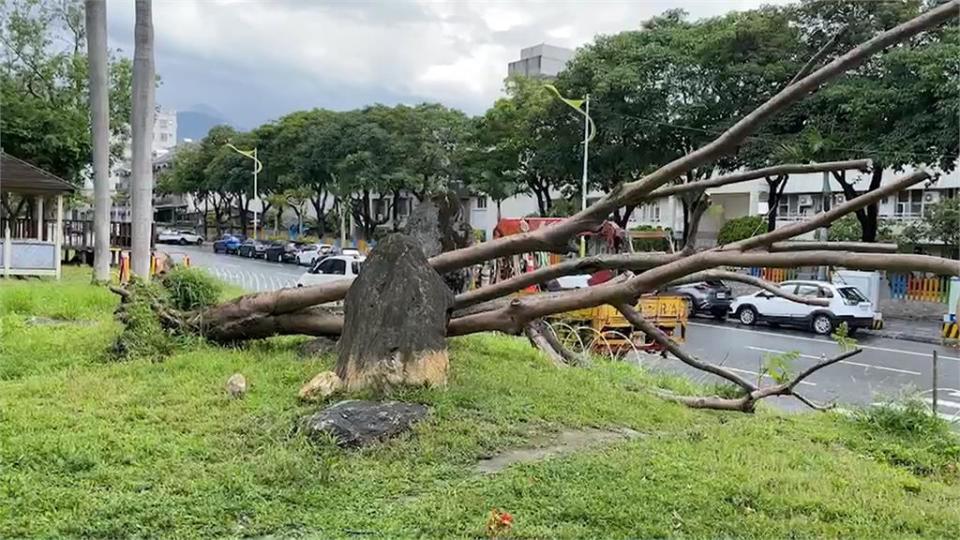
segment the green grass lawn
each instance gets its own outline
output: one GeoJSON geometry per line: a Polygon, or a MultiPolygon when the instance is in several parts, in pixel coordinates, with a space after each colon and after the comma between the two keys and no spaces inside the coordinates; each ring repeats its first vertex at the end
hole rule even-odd
{"type": "Polygon", "coordinates": [[[408,391],[393,397],[430,404],[432,415],[409,434],[375,448],[351,452],[308,440],[294,429],[298,418],[319,408],[297,402],[296,390],[315,373],[331,366],[333,358],[302,360],[296,352],[302,338],[278,338],[231,349],[190,341],[163,362],[138,359],[111,362],[108,350],[120,327],[110,316],[116,300],[108,291],[85,284],[89,274],[71,269],[63,283],[0,281],[0,537],[177,537],[272,536],[481,537],[491,508],[500,508],[514,515],[513,537],[956,538],[960,537],[960,441],[919,411],[876,411],[849,417],[836,414],[782,415],[766,410],[752,416],[693,411],[655,398],[648,390],[657,385],[683,390],[684,381],[643,372],[629,365],[601,362],[589,369],[556,369],[521,339],[488,335],[451,341],[451,379],[448,389],[408,391]],[[643,437],[540,462],[515,465],[489,476],[474,471],[476,460],[570,427],[630,427],[643,437]],[[245,374],[251,389],[243,400],[230,400],[224,391],[225,380],[235,371],[245,374]]]}

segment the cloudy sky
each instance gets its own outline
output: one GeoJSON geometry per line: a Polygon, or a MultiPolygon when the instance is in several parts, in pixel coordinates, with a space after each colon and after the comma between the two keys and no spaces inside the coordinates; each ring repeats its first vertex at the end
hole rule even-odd
{"type": "MultiPolygon", "coordinates": [[[[520,48],[543,42],[573,48],[591,41],[595,35],[637,28],[642,21],[665,10],[679,6],[697,18],[786,0],[603,0],[489,1],[485,2],[400,0],[322,2],[318,0],[153,0],[157,71],[163,79],[156,98],[162,106],[184,110],[200,105],[211,107],[240,127],[249,128],[296,110],[317,107],[348,109],[376,102],[390,104],[436,101],[476,114],[485,110],[500,93],[508,62],[519,58],[520,48]]],[[[133,2],[121,1],[108,3],[110,45],[133,56],[133,2]]]]}

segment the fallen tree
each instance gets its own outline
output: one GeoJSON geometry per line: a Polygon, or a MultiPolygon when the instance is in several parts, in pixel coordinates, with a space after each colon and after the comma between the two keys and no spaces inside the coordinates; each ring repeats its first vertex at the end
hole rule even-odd
{"type": "MultiPolygon", "coordinates": [[[[572,260],[457,295],[450,306],[452,314],[446,327],[447,337],[491,331],[519,334],[525,331],[530,339],[544,347],[553,346],[534,321],[554,314],[605,304],[616,305],[639,330],[657,335],[632,308],[641,294],[653,292],[671,283],[708,275],[725,267],[827,265],[866,270],[922,271],[953,275],[960,274],[959,262],[936,257],[892,253],[889,245],[853,243],[803,243],[790,240],[814,230],[916,184],[931,179],[933,174],[921,169],[804,221],[735,243],[698,252],[693,247],[699,220],[710,203],[707,197],[690,226],[687,245],[679,253],[607,255],[572,260]],[[589,272],[606,268],[630,273],[597,287],[509,299],[512,292],[565,275],[589,272]]],[[[494,259],[533,251],[569,252],[578,234],[596,230],[614,210],[667,196],[681,194],[777,174],[818,171],[865,170],[870,166],[869,160],[776,166],[719,177],[707,182],[664,187],[668,183],[696,167],[704,166],[737,146],[765,120],[876,53],[947,21],[957,13],[960,0],[954,0],[877,36],[787,86],[710,143],[636,181],[622,184],[590,207],[561,222],[526,233],[505,237],[434,255],[426,261],[437,273],[446,274],[494,259]]],[[[222,344],[283,334],[337,336],[344,330],[344,317],[321,306],[347,297],[345,309],[348,321],[358,308],[347,294],[352,285],[345,280],[326,285],[248,295],[198,312],[180,313],[165,308],[161,320],[179,331],[199,334],[222,344]]],[[[728,376],[720,375],[741,387],[746,394],[735,402],[695,399],[688,405],[751,411],[756,401],[774,395],[795,395],[792,385],[768,389],[743,384],[728,376]]],[[[726,279],[744,280],[778,294],[777,288],[758,279],[725,273],[726,279]]],[[[675,343],[667,347],[676,357],[691,359],[675,343]]],[[[698,361],[694,367],[718,374],[709,364],[698,361]]],[[[569,361],[560,350],[554,360],[569,361]]],[[[368,322],[354,319],[354,325],[368,322]]],[[[370,328],[372,334],[382,329],[370,328]]]]}

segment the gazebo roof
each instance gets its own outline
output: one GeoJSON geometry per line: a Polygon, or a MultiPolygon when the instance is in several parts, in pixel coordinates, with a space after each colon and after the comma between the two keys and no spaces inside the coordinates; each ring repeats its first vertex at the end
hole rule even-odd
{"type": "Polygon", "coordinates": [[[10,155],[5,152],[0,152],[0,192],[9,193],[43,195],[72,193],[77,190],[75,186],[55,175],[37,167],[25,161],[10,155]]]}

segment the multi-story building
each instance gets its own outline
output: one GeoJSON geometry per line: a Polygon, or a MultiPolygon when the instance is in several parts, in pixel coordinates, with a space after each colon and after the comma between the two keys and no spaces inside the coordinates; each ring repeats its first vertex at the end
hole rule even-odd
{"type": "MultiPolygon", "coordinates": [[[[124,145],[120,162],[111,168],[109,181],[113,205],[111,209],[111,221],[122,222],[131,222],[131,212],[129,194],[130,186],[132,151],[130,139],[128,135],[122,141],[124,145]]],[[[177,145],[177,126],[176,111],[157,107],[155,114],[153,140],[151,146],[152,158],[156,160],[169,153],[177,145]]],[[[92,208],[89,205],[72,210],[73,219],[89,220],[93,218],[92,208]]],[[[84,193],[91,201],[93,187],[91,178],[85,183],[84,193]]],[[[111,143],[116,143],[121,141],[114,139],[111,143]]]]}
{"type": "Polygon", "coordinates": [[[542,43],[537,45],[521,49],[521,59],[508,63],[508,76],[519,75],[536,78],[555,78],[565,67],[568,62],[573,58],[575,51],[565,48],[542,43]]]}
{"type": "MultiPolygon", "coordinates": [[[[769,211],[769,186],[762,178],[750,181],[707,190],[713,202],[712,209],[706,213],[701,223],[698,242],[705,245],[713,244],[720,227],[730,219],[750,215],[767,215],[769,211]]],[[[960,172],[956,170],[941,175],[937,182],[928,186],[923,182],[896,195],[883,198],[878,207],[879,218],[893,222],[894,227],[921,218],[929,207],[943,199],[957,196],[960,189],[960,172]]],[[[823,173],[790,175],[776,210],[776,222],[778,226],[808,218],[823,210],[823,173]]],[[[639,224],[669,228],[680,233],[683,229],[683,212],[681,203],[674,196],[649,203],[635,210],[632,219],[639,224]]],[[[828,180],[830,192],[830,207],[846,201],[839,184],[831,175],[828,180]]],[[[885,170],[882,182],[883,186],[909,172],[903,171],[885,170]]],[[[856,189],[863,190],[869,182],[867,175],[853,183],[856,189]]],[[[815,234],[811,233],[803,237],[811,240],[815,234]]]]}

